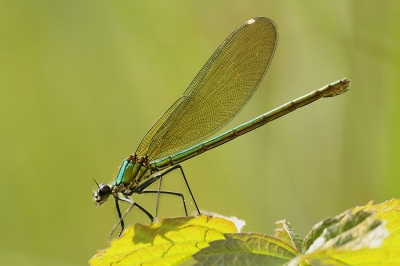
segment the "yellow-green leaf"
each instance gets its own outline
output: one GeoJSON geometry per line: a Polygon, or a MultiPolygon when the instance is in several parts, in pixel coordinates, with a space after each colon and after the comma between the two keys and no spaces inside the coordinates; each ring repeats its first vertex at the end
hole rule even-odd
{"type": "Polygon", "coordinates": [[[198,217],[173,218],[165,219],[157,223],[150,225],[135,224],[127,229],[120,238],[111,242],[111,247],[105,250],[99,251],[90,261],[90,265],[95,266],[108,265],[176,265],[188,259],[199,250],[208,246],[209,242],[225,238],[223,234],[237,232],[235,225],[231,222],[220,218],[214,218],[202,215],[198,217]]]}

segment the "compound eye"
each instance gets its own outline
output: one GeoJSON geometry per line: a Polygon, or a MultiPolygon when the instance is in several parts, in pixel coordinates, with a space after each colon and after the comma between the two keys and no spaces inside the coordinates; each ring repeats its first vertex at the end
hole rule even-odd
{"type": "Polygon", "coordinates": [[[106,184],[100,184],[98,187],[97,191],[98,192],[94,193],[93,198],[96,204],[99,205],[103,203],[107,200],[111,193],[111,188],[106,184]]]}
{"type": "Polygon", "coordinates": [[[108,197],[111,193],[111,188],[106,184],[100,184],[98,191],[98,193],[101,198],[106,197],[108,197]]]}

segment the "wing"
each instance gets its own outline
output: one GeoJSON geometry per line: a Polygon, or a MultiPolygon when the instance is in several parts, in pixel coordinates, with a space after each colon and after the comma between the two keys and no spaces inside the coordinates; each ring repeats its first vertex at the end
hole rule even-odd
{"type": "Polygon", "coordinates": [[[185,150],[202,142],[218,131],[233,119],[243,108],[257,89],[265,74],[272,59],[277,44],[278,34],[276,24],[270,19],[259,17],[250,20],[242,25],[232,33],[228,37],[218,48],[202,68],[181,97],[165,112],[146,134],[136,152],[140,156],[147,155],[151,161],[164,158],[185,150]]]}

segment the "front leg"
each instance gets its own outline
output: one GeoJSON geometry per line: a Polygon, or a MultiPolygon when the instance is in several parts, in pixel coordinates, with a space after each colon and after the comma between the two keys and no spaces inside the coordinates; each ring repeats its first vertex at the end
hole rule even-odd
{"type": "Polygon", "coordinates": [[[125,196],[126,197],[115,197],[116,208],[119,220],[114,226],[110,234],[109,242],[112,238],[112,236],[118,226],[121,226],[121,229],[119,233],[118,232],[118,237],[120,237],[122,233],[125,228],[125,224],[124,219],[126,215],[130,212],[133,207],[136,207],[144,213],[145,213],[152,223],[153,223],[154,219],[154,217],[144,208],[135,202],[131,199],[129,197],[125,196]],[[129,203],[130,205],[124,213],[123,216],[119,205],[119,201],[123,201],[129,203]]]}

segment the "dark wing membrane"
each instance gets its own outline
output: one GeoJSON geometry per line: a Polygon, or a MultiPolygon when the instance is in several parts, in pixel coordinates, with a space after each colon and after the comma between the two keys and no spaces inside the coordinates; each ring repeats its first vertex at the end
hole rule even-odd
{"type": "Polygon", "coordinates": [[[137,150],[139,156],[148,155],[150,161],[161,159],[185,150],[202,142],[218,131],[234,118],[246,104],[257,89],[265,74],[272,59],[276,47],[278,36],[276,25],[272,20],[260,17],[248,21],[233,32],[214,53],[202,68],[184,93],[152,127],[142,141],[137,150]]]}

